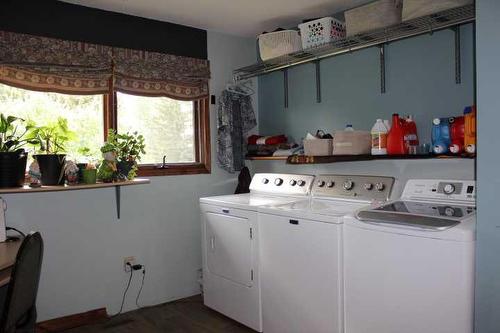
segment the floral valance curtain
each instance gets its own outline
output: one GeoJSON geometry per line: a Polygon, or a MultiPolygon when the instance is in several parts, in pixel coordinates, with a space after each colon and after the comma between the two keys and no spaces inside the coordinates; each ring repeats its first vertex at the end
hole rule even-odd
{"type": "Polygon", "coordinates": [[[27,89],[76,94],[101,94],[116,90],[137,95],[154,96],[163,96],[186,100],[195,100],[208,96],[208,81],[210,77],[209,62],[205,60],[159,53],[118,48],[81,42],[71,41],[0,31],[0,82],[27,89]]]}

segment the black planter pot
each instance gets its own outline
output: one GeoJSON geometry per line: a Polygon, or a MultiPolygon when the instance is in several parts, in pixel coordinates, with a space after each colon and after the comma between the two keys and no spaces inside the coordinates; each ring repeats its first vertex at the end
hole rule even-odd
{"type": "Polygon", "coordinates": [[[27,154],[24,150],[20,150],[15,152],[0,152],[0,188],[21,187],[24,185],[26,165],[27,163],[27,154]]]}
{"type": "Polygon", "coordinates": [[[41,174],[41,179],[42,185],[64,185],[64,167],[66,156],[65,154],[50,154],[46,155],[42,154],[40,155],[34,155],[34,157],[37,161],[39,165],[41,174]]]}
{"type": "Polygon", "coordinates": [[[121,161],[117,163],[117,167],[119,175],[122,178],[127,179],[129,173],[132,169],[135,163],[134,162],[126,161],[121,161]]]}

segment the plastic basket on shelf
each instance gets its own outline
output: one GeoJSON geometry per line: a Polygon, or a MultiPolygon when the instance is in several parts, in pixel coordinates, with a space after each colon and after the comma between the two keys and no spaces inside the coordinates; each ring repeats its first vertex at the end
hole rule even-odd
{"type": "Polygon", "coordinates": [[[401,23],[402,17],[402,0],[378,0],[359,7],[354,8],[345,12],[344,14],[347,26],[347,37],[364,33],[368,31],[375,30],[401,23]]]}
{"type": "Polygon", "coordinates": [[[405,21],[432,14],[438,12],[454,8],[468,5],[474,3],[474,0],[442,0],[438,1],[432,0],[403,0],[403,6],[402,21],[405,21]]]}
{"type": "Polygon", "coordinates": [[[278,31],[259,35],[258,38],[259,50],[260,56],[263,61],[281,56],[298,51],[302,49],[300,37],[298,31],[292,30],[281,30],[283,31],[278,31]]]}
{"type": "Polygon", "coordinates": [[[299,25],[300,33],[301,31],[302,47],[305,49],[318,46],[324,44],[337,40],[345,38],[346,30],[345,23],[332,17],[326,17],[300,24],[299,25]]]}

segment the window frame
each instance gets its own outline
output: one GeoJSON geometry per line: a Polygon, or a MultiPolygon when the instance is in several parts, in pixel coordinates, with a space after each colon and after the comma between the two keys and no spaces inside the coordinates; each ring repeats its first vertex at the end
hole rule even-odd
{"type": "MultiPolygon", "coordinates": [[[[195,161],[188,163],[168,163],[168,157],[164,169],[161,163],[155,164],[139,164],[137,175],[141,177],[162,176],[180,175],[207,174],[211,173],[211,150],[209,100],[208,97],[199,100],[193,101],[194,122],[195,136],[195,161]]],[[[109,129],[117,129],[117,120],[118,116],[117,103],[117,92],[110,94],[104,95],[103,101],[104,131],[105,135],[104,140],[107,140],[107,133],[109,129]]]]}

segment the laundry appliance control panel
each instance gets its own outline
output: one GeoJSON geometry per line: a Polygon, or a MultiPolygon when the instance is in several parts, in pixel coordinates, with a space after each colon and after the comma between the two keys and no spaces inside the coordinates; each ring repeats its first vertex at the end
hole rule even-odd
{"type": "Polygon", "coordinates": [[[265,173],[257,173],[252,179],[250,186],[250,190],[253,192],[260,192],[281,194],[302,195],[306,195],[310,193],[310,190],[314,180],[314,176],[309,175],[293,174],[265,173]]]}
{"type": "Polygon", "coordinates": [[[366,200],[384,201],[388,200],[391,193],[394,182],[394,177],[371,176],[349,175],[320,175],[316,177],[313,185],[312,192],[313,196],[333,197],[366,200]]]}

